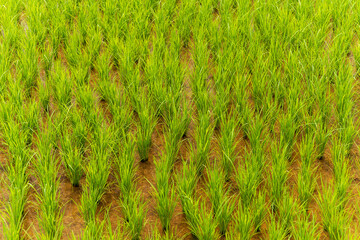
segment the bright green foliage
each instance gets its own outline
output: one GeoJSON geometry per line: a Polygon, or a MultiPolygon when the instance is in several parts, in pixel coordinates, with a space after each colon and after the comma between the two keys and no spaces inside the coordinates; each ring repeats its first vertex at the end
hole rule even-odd
{"type": "Polygon", "coordinates": [[[245,239],[250,240],[253,236],[254,234],[253,229],[254,219],[250,208],[246,209],[240,205],[239,204],[239,209],[238,214],[235,219],[235,227],[238,233],[238,237],[241,239],[245,239]]]}
{"type": "Polygon", "coordinates": [[[226,180],[228,180],[230,177],[234,167],[234,163],[236,158],[236,151],[235,153],[236,148],[235,144],[236,134],[236,129],[238,125],[238,123],[236,119],[237,116],[229,116],[222,122],[221,129],[221,135],[220,142],[222,154],[221,157],[222,167],[224,171],[226,180]]]}
{"type": "Polygon", "coordinates": [[[280,202],[278,209],[279,215],[279,220],[282,227],[287,234],[289,234],[291,230],[291,225],[294,220],[297,213],[298,206],[292,196],[287,192],[282,196],[281,204],[280,202]]]}
{"type": "Polygon", "coordinates": [[[292,223],[292,232],[293,232],[292,236],[296,239],[300,240],[301,239],[307,240],[314,239],[318,239],[320,238],[318,230],[319,226],[316,223],[314,219],[310,220],[307,218],[310,218],[306,216],[306,212],[303,212],[297,220],[292,223]]]}
{"type": "Polygon", "coordinates": [[[134,140],[132,135],[128,135],[124,140],[122,150],[119,155],[119,156],[115,158],[115,165],[117,172],[117,178],[121,193],[123,194],[124,198],[129,195],[132,190],[135,186],[134,182],[133,182],[135,175],[136,168],[135,167],[134,163],[135,145],[134,140]]]}
{"type": "Polygon", "coordinates": [[[39,222],[44,232],[44,238],[61,239],[63,226],[62,223],[62,213],[60,212],[59,195],[58,191],[60,182],[57,176],[58,170],[58,159],[55,158],[54,151],[54,142],[55,134],[54,127],[50,117],[44,130],[40,134],[39,139],[37,144],[38,154],[34,159],[34,165],[36,176],[40,186],[40,190],[37,194],[40,208],[39,211],[39,222]]]}
{"type": "Polygon", "coordinates": [[[196,135],[195,139],[196,143],[196,148],[193,147],[191,150],[191,159],[195,162],[197,174],[201,174],[208,161],[208,157],[210,149],[210,142],[213,131],[213,127],[210,123],[210,116],[207,114],[201,114],[199,117],[198,124],[199,124],[196,130],[196,135]]]}
{"type": "Polygon", "coordinates": [[[349,165],[348,161],[345,156],[346,150],[346,148],[335,140],[333,143],[333,151],[332,155],[334,171],[335,189],[338,199],[340,202],[345,203],[348,198],[347,193],[348,195],[348,190],[350,186],[350,178],[349,165]]]}
{"type": "Polygon", "coordinates": [[[207,183],[209,191],[209,196],[215,216],[217,220],[221,235],[225,235],[235,207],[233,200],[229,195],[229,191],[224,189],[225,181],[225,177],[223,171],[214,169],[209,171],[208,170],[209,182],[207,183]]]}
{"type": "Polygon", "coordinates": [[[91,147],[91,153],[92,155],[88,163],[86,170],[87,174],[85,186],[83,188],[83,192],[81,200],[81,211],[83,215],[86,222],[90,222],[94,220],[96,212],[97,207],[96,207],[105,191],[107,186],[107,181],[109,174],[110,163],[109,156],[111,152],[110,144],[108,139],[111,139],[109,130],[103,126],[98,126],[94,132],[94,141],[91,147]]]}
{"type": "Polygon", "coordinates": [[[9,239],[20,239],[20,235],[22,227],[23,217],[24,219],[23,213],[29,188],[27,167],[28,169],[30,154],[26,146],[26,138],[20,134],[20,126],[14,122],[10,121],[6,125],[2,127],[2,135],[9,150],[11,162],[7,167],[9,193],[9,202],[6,206],[7,217],[4,226],[4,235],[9,239]]]}
{"type": "Polygon", "coordinates": [[[236,176],[236,180],[239,190],[239,195],[242,203],[245,207],[249,207],[256,193],[258,187],[261,181],[261,171],[262,169],[254,162],[253,153],[249,153],[245,159],[244,165],[240,165],[237,172],[236,176]]]}
{"type": "Polygon", "coordinates": [[[286,239],[286,234],[287,236],[286,229],[285,230],[279,221],[278,223],[274,217],[271,218],[271,219],[269,231],[269,239],[271,240],[275,240],[280,239],[278,240],[285,239],[286,239]]]}
{"type": "Polygon", "coordinates": [[[140,92],[140,98],[139,103],[136,104],[136,107],[139,119],[139,123],[137,125],[138,130],[137,135],[137,146],[141,161],[148,161],[149,153],[151,145],[151,139],[156,123],[155,110],[151,106],[149,102],[146,98],[145,90],[140,92]]]}
{"type": "Polygon", "coordinates": [[[123,146],[123,150],[121,151],[119,156],[115,158],[115,163],[117,174],[118,185],[120,189],[121,193],[120,200],[120,204],[125,220],[125,226],[129,233],[132,239],[140,239],[140,234],[144,224],[146,213],[146,205],[141,199],[140,193],[136,191],[135,174],[136,168],[135,170],[134,162],[135,144],[133,136],[130,134],[124,138],[123,146]]]}
{"type": "Polygon", "coordinates": [[[322,213],[322,219],[324,230],[328,232],[330,239],[345,239],[349,237],[349,231],[348,226],[350,220],[349,218],[349,214],[345,208],[344,210],[344,200],[339,196],[337,192],[335,192],[329,188],[324,188],[324,192],[319,200],[319,205],[321,209],[322,213]]]}
{"type": "MultiPolygon", "coordinates": [[[[71,134],[69,130],[64,131],[62,138],[60,139],[61,149],[61,153],[62,159],[66,168],[67,174],[73,186],[79,186],[79,182],[83,174],[83,157],[84,151],[78,139],[82,137],[81,135],[78,137],[76,135],[75,128],[71,134]]],[[[85,133],[80,133],[81,134],[85,133]]]]}
{"type": "Polygon", "coordinates": [[[191,237],[198,239],[319,239],[323,229],[330,239],[351,239],[358,237],[357,218],[353,213],[358,169],[359,89],[357,82],[360,68],[359,21],[360,4],[356,1],[230,0],[133,0],[127,1],[55,0],[0,0],[0,134],[2,187],[1,212],[3,239],[28,239],[179,239],[191,237]],[[68,204],[77,204],[82,219],[69,217],[68,204]],[[76,229],[71,237],[71,227],[81,225],[84,229],[76,229]],[[73,192],[69,194],[61,192],[69,186],[73,192]],[[119,202],[113,206],[114,193],[119,202]],[[67,225],[69,218],[77,223],[67,225]],[[38,219],[32,217],[34,209],[38,219]]]}
{"type": "Polygon", "coordinates": [[[174,184],[172,184],[170,179],[171,169],[171,163],[172,161],[167,158],[172,155],[167,155],[163,154],[160,160],[155,163],[156,167],[156,182],[155,197],[158,201],[157,210],[162,226],[163,230],[168,230],[170,226],[171,219],[175,209],[176,202],[176,198],[174,188],[174,184]]]}
{"type": "Polygon", "coordinates": [[[121,206],[126,222],[125,226],[129,232],[131,239],[135,240],[140,239],[141,230],[142,230],[144,224],[146,213],[146,205],[143,201],[142,203],[139,193],[137,192],[132,191],[127,197],[121,200],[121,206]]]}
{"type": "Polygon", "coordinates": [[[315,186],[315,181],[316,177],[315,173],[316,169],[314,166],[315,153],[315,142],[314,135],[311,131],[310,133],[306,134],[303,139],[300,145],[301,166],[300,171],[298,175],[298,189],[300,201],[303,206],[307,209],[313,193],[315,186]]]}
{"type": "Polygon", "coordinates": [[[285,184],[288,177],[287,162],[286,151],[287,153],[287,148],[279,149],[275,146],[273,146],[272,155],[272,173],[270,183],[271,201],[271,205],[272,209],[275,209],[279,207],[279,204],[285,190],[285,184]]]}
{"type": "Polygon", "coordinates": [[[72,92],[72,87],[71,80],[67,71],[66,68],[61,65],[61,62],[56,61],[58,62],[55,62],[54,71],[53,75],[50,77],[50,81],[52,85],[53,91],[53,95],[58,104],[60,108],[63,108],[70,105],[71,104],[72,92]]]}

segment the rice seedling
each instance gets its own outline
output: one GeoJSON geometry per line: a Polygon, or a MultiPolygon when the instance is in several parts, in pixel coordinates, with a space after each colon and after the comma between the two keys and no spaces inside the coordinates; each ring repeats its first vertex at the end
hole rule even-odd
{"type": "Polygon", "coordinates": [[[86,182],[83,188],[83,193],[81,197],[81,204],[80,209],[84,217],[85,222],[89,222],[94,220],[96,212],[97,205],[105,191],[107,186],[107,181],[109,174],[110,164],[109,158],[111,150],[109,147],[110,144],[108,140],[111,139],[109,131],[105,126],[100,126],[95,129],[94,134],[94,139],[95,141],[91,147],[91,157],[86,168],[87,173],[86,182]]]}
{"type": "MultiPolygon", "coordinates": [[[[7,48],[4,44],[0,44],[0,49],[2,52],[3,53],[1,57],[0,58],[0,70],[2,74],[1,74],[0,78],[0,82],[4,84],[7,83],[9,82],[10,74],[9,72],[11,63],[11,57],[12,51],[8,46],[7,48]]],[[[6,94],[5,87],[4,85],[0,88],[0,92],[2,95],[6,94]]]]}
{"type": "Polygon", "coordinates": [[[67,60],[71,67],[72,66],[77,66],[79,63],[80,56],[79,51],[81,45],[83,41],[82,37],[80,33],[77,29],[73,29],[73,31],[72,35],[67,36],[66,47],[65,45],[66,52],[66,56],[67,60]]]}
{"type": "Polygon", "coordinates": [[[47,31],[47,27],[45,25],[47,14],[45,13],[46,11],[45,4],[37,4],[33,1],[29,1],[24,6],[28,16],[27,20],[28,26],[29,29],[34,36],[35,38],[35,42],[40,46],[44,43],[46,36],[47,31]]]}
{"type": "MultiPolygon", "coordinates": [[[[145,70],[146,76],[149,86],[151,90],[152,96],[157,105],[163,105],[167,97],[164,86],[163,76],[165,69],[165,67],[163,63],[166,46],[165,39],[164,35],[160,34],[157,38],[154,39],[154,47],[153,51],[149,57],[149,59],[147,62],[145,70]],[[158,80],[161,79],[161,81],[158,80]]],[[[161,109],[158,110],[162,113],[161,109]]]]}
{"type": "Polygon", "coordinates": [[[24,167],[20,172],[17,165],[16,169],[8,169],[9,175],[9,179],[11,182],[9,186],[9,203],[5,206],[5,210],[6,216],[3,223],[4,229],[4,236],[8,239],[20,239],[24,217],[24,214],[23,214],[25,206],[27,194],[29,190],[29,185],[27,181],[26,169],[24,167]],[[15,175],[25,176],[21,177],[14,178],[15,175]]]}
{"type": "Polygon", "coordinates": [[[286,158],[290,160],[291,157],[296,136],[296,133],[298,126],[296,125],[295,116],[294,114],[286,114],[279,120],[280,124],[281,139],[280,143],[285,150],[286,148],[286,158]]]}
{"type": "Polygon", "coordinates": [[[131,237],[131,239],[135,240],[140,239],[141,230],[142,230],[144,224],[146,213],[146,203],[141,201],[140,193],[132,191],[125,199],[121,200],[121,207],[126,221],[125,226],[128,230],[131,237]]]}
{"type": "MultiPolygon", "coordinates": [[[[69,122],[71,123],[72,129],[71,139],[73,144],[74,144],[73,147],[78,147],[82,155],[85,151],[86,150],[87,136],[87,132],[88,130],[86,124],[81,115],[81,113],[79,110],[71,109],[70,110],[69,122]]],[[[71,134],[66,130],[64,128],[64,137],[65,137],[67,133],[71,134]]]]}
{"type": "Polygon", "coordinates": [[[155,110],[154,110],[146,99],[146,96],[144,90],[140,95],[141,99],[141,103],[139,105],[138,112],[139,122],[137,125],[137,146],[141,161],[147,161],[149,156],[149,152],[151,145],[151,137],[155,127],[157,120],[155,116],[155,110]]]}
{"type": "Polygon", "coordinates": [[[97,120],[97,116],[96,103],[93,95],[94,93],[89,87],[85,87],[83,88],[79,88],[78,90],[79,92],[77,97],[76,100],[80,107],[83,118],[87,126],[91,132],[94,130],[97,120]]]}
{"type": "Polygon", "coordinates": [[[116,176],[121,193],[120,200],[120,204],[123,214],[125,218],[125,227],[128,229],[131,239],[140,239],[140,235],[142,228],[144,224],[146,213],[146,203],[142,201],[140,193],[136,191],[135,174],[136,169],[134,160],[135,148],[135,143],[134,136],[130,134],[124,136],[123,141],[122,151],[119,151],[119,156],[114,158],[115,162],[116,172],[117,172],[116,176]]]}
{"type": "Polygon", "coordinates": [[[45,112],[49,112],[50,108],[50,90],[48,86],[49,85],[39,84],[39,98],[40,98],[39,100],[45,112]]]}
{"type": "Polygon", "coordinates": [[[357,133],[357,129],[358,129],[355,123],[353,122],[354,120],[350,118],[351,119],[348,119],[343,128],[339,130],[340,132],[340,136],[339,136],[342,143],[344,144],[347,155],[349,154],[352,147],[357,133]]]}
{"type": "Polygon", "coordinates": [[[213,131],[213,127],[210,123],[210,116],[207,114],[202,114],[199,116],[198,125],[196,131],[195,139],[196,143],[196,148],[192,147],[191,152],[191,157],[195,162],[198,175],[199,174],[201,174],[208,161],[208,156],[210,149],[210,139],[212,135],[213,131]]]}
{"type": "Polygon", "coordinates": [[[220,235],[224,236],[227,233],[230,222],[233,218],[233,214],[235,207],[235,205],[233,201],[232,203],[232,198],[229,197],[224,199],[222,203],[216,214],[217,223],[219,227],[220,235]]]}
{"type": "MultiPolygon", "coordinates": [[[[99,82],[109,82],[110,80],[110,71],[112,67],[111,58],[111,57],[110,53],[108,51],[104,51],[99,57],[96,62],[95,68],[97,71],[99,75],[100,80],[102,80],[99,82]]],[[[109,96],[114,96],[112,95],[111,95],[109,96]]]]}
{"type": "Polygon", "coordinates": [[[315,140],[314,136],[315,134],[314,132],[310,132],[305,135],[300,144],[299,151],[301,159],[302,164],[306,166],[310,166],[313,165],[314,159],[315,144],[315,140]]]}
{"type": "Polygon", "coordinates": [[[320,197],[318,201],[322,212],[322,218],[324,230],[329,234],[330,239],[345,239],[349,237],[349,228],[348,230],[349,217],[346,209],[344,209],[344,199],[335,192],[329,188],[323,188],[324,192],[320,197]]]}
{"type": "Polygon", "coordinates": [[[266,88],[266,73],[265,69],[268,68],[268,61],[267,59],[263,59],[263,55],[259,55],[259,59],[256,62],[254,68],[254,73],[252,84],[252,95],[254,99],[255,109],[255,110],[259,112],[260,111],[263,104],[265,98],[266,88]]]}
{"type": "Polygon", "coordinates": [[[352,100],[353,96],[353,76],[351,76],[351,70],[348,63],[343,62],[345,60],[339,60],[341,63],[339,71],[335,77],[335,84],[336,106],[336,115],[338,120],[340,135],[343,141],[346,146],[347,152],[349,151],[352,145],[355,134],[353,123],[353,106],[354,104],[352,100]]]}
{"type": "Polygon", "coordinates": [[[249,96],[246,90],[249,84],[249,80],[246,76],[241,76],[240,79],[235,80],[235,99],[236,109],[240,118],[241,127],[243,131],[244,137],[247,138],[249,134],[250,119],[251,119],[253,112],[251,108],[249,107],[248,102],[249,96]]]}
{"type": "Polygon", "coordinates": [[[298,240],[302,239],[307,240],[314,239],[318,239],[320,238],[320,234],[318,232],[319,224],[316,223],[314,219],[309,220],[309,216],[305,215],[307,213],[302,213],[298,219],[292,223],[292,236],[293,238],[298,240]]]}
{"type": "Polygon", "coordinates": [[[183,92],[183,71],[180,66],[179,50],[180,50],[177,36],[175,34],[170,37],[171,44],[167,49],[164,35],[159,35],[154,41],[154,49],[147,62],[145,70],[146,78],[152,98],[157,110],[157,115],[160,115],[165,118],[171,118],[174,110],[173,106],[179,107],[183,92]]]}
{"type": "Polygon", "coordinates": [[[4,9],[1,19],[2,24],[4,24],[4,39],[8,42],[9,46],[14,47],[15,43],[15,39],[19,30],[17,26],[19,18],[19,14],[22,8],[22,4],[21,3],[9,2],[8,4],[8,8],[4,9]]]}
{"type": "Polygon", "coordinates": [[[249,126],[248,127],[248,132],[247,136],[249,139],[253,156],[255,156],[252,158],[256,161],[252,163],[257,165],[260,172],[261,172],[264,165],[263,152],[265,148],[265,145],[268,139],[268,136],[264,134],[264,131],[266,127],[266,125],[264,121],[259,115],[255,115],[251,121],[249,126]]]}
{"type": "Polygon", "coordinates": [[[321,159],[324,157],[325,148],[331,134],[331,133],[328,128],[324,125],[320,124],[317,124],[316,127],[317,131],[316,129],[315,139],[317,146],[317,150],[318,158],[321,159]]]}
{"type": "Polygon", "coordinates": [[[221,235],[225,235],[235,207],[234,203],[229,195],[229,190],[224,190],[225,180],[225,175],[221,170],[213,169],[208,171],[209,180],[207,186],[209,190],[209,197],[212,204],[213,213],[217,220],[220,232],[221,235]]]}
{"type": "Polygon", "coordinates": [[[296,215],[297,215],[297,210],[299,206],[297,204],[287,190],[283,195],[283,198],[282,198],[278,208],[279,215],[279,219],[281,226],[284,230],[287,235],[291,233],[291,227],[296,215]]]}
{"type": "Polygon", "coordinates": [[[188,1],[190,2],[182,3],[180,4],[177,10],[178,10],[178,15],[175,20],[175,28],[177,29],[179,36],[181,40],[182,46],[188,46],[192,31],[191,30],[190,22],[195,18],[195,16],[194,12],[196,9],[195,7],[196,1],[188,1]]]}
{"type": "Polygon", "coordinates": [[[20,71],[21,76],[21,80],[24,85],[25,93],[27,97],[31,96],[31,91],[35,88],[36,84],[36,77],[39,72],[37,58],[38,60],[38,53],[36,47],[36,40],[34,34],[28,33],[26,37],[21,38],[21,47],[18,51],[19,65],[18,67],[20,71]]]}
{"type": "Polygon", "coordinates": [[[96,59],[99,54],[101,45],[103,40],[101,29],[102,28],[96,27],[94,28],[88,28],[87,31],[88,36],[85,40],[86,44],[85,50],[87,56],[88,54],[88,61],[90,64],[92,68],[93,68],[97,59],[96,59]]]}
{"type": "Polygon", "coordinates": [[[4,139],[9,152],[10,163],[6,165],[7,176],[8,180],[7,186],[9,190],[9,200],[5,207],[6,218],[4,220],[4,236],[9,239],[20,239],[21,235],[22,227],[24,216],[24,210],[30,186],[28,182],[28,178],[29,174],[27,170],[30,160],[31,155],[26,146],[25,137],[23,136],[24,132],[20,131],[20,125],[13,121],[10,121],[2,127],[2,136],[4,139]]]}
{"type": "Polygon", "coordinates": [[[301,159],[301,163],[300,172],[298,176],[298,191],[301,204],[302,204],[306,210],[311,199],[313,192],[315,188],[315,183],[316,177],[315,173],[316,169],[314,166],[315,140],[313,133],[307,133],[303,139],[300,145],[300,150],[299,148],[301,159]]]}
{"type": "Polygon", "coordinates": [[[60,109],[63,109],[63,107],[67,107],[71,104],[72,92],[72,87],[71,80],[69,76],[68,71],[60,64],[62,63],[58,61],[54,63],[54,72],[52,76],[50,81],[52,84],[53,95],[58,104],[60,109]]]}
{"type": "Polygon", "coordinates": [[[22,130],[26,132],[27,133],[26,138],[27,145],[28,144],[30,144],[32,139],[33,134],[37,129],[38,131],[38,122],[40,114],[39,108],[37,103],[34,101],[35,102],[30,102],[27,106],[23,105],[19,112],[18,116],[18,120],[22,126],[22,130]]]}
{"type": "Polygon", "coordinates": [[[194,71],[194,75],[192,81],[192,91],[196,100],[195,101],[197,109],[199,113],[206,113],[210,108],[210,99],[208,91],[208,86],[207,82],[209,67],[208,65],[209,53],[207,49],[207,43],[204,39],[204,30],[200,30],[197,34],[195,39],[194,60],[195,67],[194,71]]]}
{"type": "Polygon", "coordinates": [[[331,114],[331,108],[329,102],[329,100],[327,96],[328,90],[329,87],[327,86],[325,81],[321,79],[321,80],[316,82],[314,88],[318,89],[316,96],[318,104],[319,104],[319,110],[320,110],[318,114],[319,116],[319,124],[325,126],[329,123],[329,121],[331,114]]]}
{"type": "Polygon", "coordinates": [[[170,165],[172,166],[176,158],[177,154],[179,150],[181,140],[186,134],[190,121],[190,112],[189,107],[185,104],[181,107],[177,109],[174,101],[171,105],[173,110],[171,110],[173,113],[171,118],[165,118],[165,121],[168,127],[168,131],[165,136],[165,150],[171,163],[170,165]]]}
{"type": "Polygon", "coordinates": [[[275,217],[273,216],[271,216],[271,219],[269,231],[269,239],[274,240],[282,239],[286,239],[286,234],[287,236],[286,229],[283,228],[280,222],[276,221],[275,217]]]}
{"type": "Polygon", "coordinates": [[[238,213],[235,217],[235,228],[238,234],[238,238],[243,239],[250,239],[253,237],[254,233],[253,229],[254,219],[252,213],[250,209],[244,207],[240,204],[238,208],[238,213]]]}
{"type": "Polygon", "coordinates": [[[12,125],[17,125],[14,123],[16,123],[13,115],[12,112],[14,112],[18,111],[15,107],[15,105],[10,102],[3,99],[1,99],[0,102],[0,119],[1,117],[0,128],[2,129],[1,134],[4,139],[5,142],[6,140],[5,136],[9,133],[9,132],[11,128],[9,127],[12,125]]]}
{"type": "Polygon", "coordinates": [[[106,217],[104,218],[104,222],[106,219],[106,225],[105,227],[108,234],[106,239],[110,240],[114,240],[123,239],[127,237],[127,235],[122,231],[123,223],[118,222],[116,227],[115,230],[114,230],[109,217],[108,214],[109,211],[105,212],[107,213],[106,217]]]}
{"type": "Polygon", "coordinates": [[[259,167],[253,159],[253,153],[248,153],[246,156],[245,160],[243,165],[239,165],[235,179],[237,183],[237,187],[239,188],[239,193],[241,201],[244,207],[249,207],[256,193],[258,187],[261,181],[261,173],[262,169],[260,165],[260,169],[259,167]]]}
{"type": "Polygon", "coordinates": [[[316,176],[315,173],[316,169],[312,168],[314,167],[302,165],[301,168],[300,172],[298,176],[298,182],[297,182],[300,201],[304,207],[306,209],[307,209],[310,201],[311,201],[315,187],[316,176]]]}
{"type": "Polygon", "coordinates": [[[277,208],[279,204],[285,190],[285,184],[288,177],[287,162],[287,148],[279,149],[278,147],[274,146],[272,149],[272,173],[270,182],[271,200],[271,205],[272,209],[273,209],[277,208]]]}
{"type": "Polygon", "coordinates": [[[157,229],[156,231],[156,226],[154,231],[153,229],[153,233],[150,236],[145,239],[148,240],[171,240],[175,238],[172,233],[168,231],[164,234],[161,234],[157,229]]]}
{"type": "Polygon", "coordinates": [[[207,186],[209,190],[209,197],[213,207],[214,213],[215,216],[217,212],[220,207],[220,203],[221,201],[224,197],[225,193],[223,187],[225,183],[224,179],[224,173],[221,171],[215,169],[209,170],[207,171],[209,179],[207,185],[207,186]]]}
{"type": "Polygon", "coordinates": [[[191,232],[196,238],[200,240],[211,239],[219,239],[218,233],[216,232],[217,222],[214,220],[212,211],[207,210],[204,202],[202,201],[190,199],[190,205],[187,205],[187,208],[184,208],[185,214],[187,217],[191,232]]]}
{"type": "MultiPolygon", "coordinates": [[[[51,66],[51,63],[53,60],[58,58],[58,54],[60,47],[60,43],[61,45],[64,41],[66,33],[66,26],[65,19],[64,15],[58,12],[56,13],[51,13],[57,16],[52,16],[49,18],[56,18],[61,20],[59,21],[53,22],[54,25],[48,29],[50,37],[50,41],[49,48],[51,49],[46,50],[44,54],[44,59],[46,63],[46,69],[51,66]]],[[[56,11],[60,11],[55,8],[50,9],[55,12],[56,11]]]]}
{"type": "Polygon", "coordinates": [[[86,227],[82,233],[82,238],[86,239],[90,239],[99,240],[103,238],[104,234],[104,230],[106,221],[104,220],[100,222],[95,219],[94,219],[87,223],[86,227]]]}
{"type": "MultiPolygon", "coordinates": [[[[120,52],[120,48],[121,44],[123,44],[121,40],[116,36],[121,34],[117,32],[119,30],[113,30],[108,34],[110,35],[108,41],[108,48],[111,54],[111,59],[114,63],[114,66],[117,68],[121,67],[120,66],[121,59],[120,52]]],[[[106,31],[105,29],[105,33],[106,35],[106,31]]]]}
{"type": "Polygon", "coordinates": [[[265,194],[259,193],[256,197],[252,204],[252,209],[254,228],[256,233],[260,232],[261,231],[261,227],[264,221],[266,214],[267,205],[266,203],[265,194]]]}
{"type": "Polygon", "coordinates": [[[154,16],[155,19],[156,33],[159,34],[163,33],[164,34],[168,33],[170,28],[170,19],[171,19],[176,5],[176,1],[172,0],[174,1],[163,2],[165,3],[160,3],[158,7],[159,8],[155,15],[154,16]]]}
{"type": "Polygon", "coordinates": [[[52,125],[51,118],[47,123],[47,129],[40,134],[37,146],[38,154],[34,159],[34,166],[37,178],[40,186],[40,190],[37,194],[40,209],[38,213],[40,226],[41,226],[44,233],[44,237],[54,239],[61,239],[63,226],[62,223],[62,213],[60,212],[58,191],[60,182],[57,176],[59,169],[58,159],[55,158],[54,151],[54,137],[57,137],[54,133],[54,126],[52,125]]]}
{"type": "Polygon", "coordinates": [[[195,193],[195,189],[198,179],[198,177],[196,173],[196,168],[195,164],[184,163],[181,175],[180,174],[176,175],[177,184],[178,186],[178,190],[181,202],[183,209],[186,209],[195,193]]]}
{"type": "Polygon", "coordinates": [[[119,186],[119,187],[124,198],[129,195],[131,191],[135,186],[134,182],[135,172],[136,171],[134,163],[135,145],[134,138],[132,135],[128,135],[124,140],[122,150],[118,156],[114,159],[117,172],[117,178],[119,186]]]}
{"type": "MultiPolygon", "coordinates": [[[[114,117],[113,118],[113,124],[112,124],[114,135],[114,142],[117,142],[121,140],[126,132],[128,132],[128,131],[130,127],[132,118],[132,114],[130,110],[130,107],[128,103],[122,102],[123,104],[119,103],[122,105],[119,105],[121,106],[115,105],[111,107],[111,111],[114,117]]],[[[118,149],[114,149],[115,152],[118,149]]]]}
{"type": "Polygon", "coordinates": [[[238,125],[238,121],[235,116],[230,116],[225,120],[223,122],[221,128],[221,133],[220,142],[222,154],[221,160],[223,169],[225,174],[225,179],[228,180],[233,170],[233,169],[234,162],[236,158],[235,147],[236,129],[238,125]]]}
{"type": "Polygon", "coordinates": [[[346,152],[346,148],[335,140],[334,139],[333,144],[334,144],[332,150],[333,150],[332,155],[334,171],[335,189],[339,201],[342,202],[346,202],[348,190],[350,186],[351,181],[350,178],[351,178],[349,170],[349,165],[348,161],[345,157],[346,152]]]}
{"type": "Polygon", "coordinates": [[[222,57],[219,63],[218,68],[216,74],[219,76],[215,76],[216,99],[214,106],[215,123],[215,127],[219,127],[220,126],[220,122],[227,114],[228,107],[230,102],[230,98],[228,97],[230,94],[231,82],[232,82],[230,74],[232,73],[226,73],[225,67],[229,63],[222,63],[222,62],[227,60],[221,60],[226,57],[222,57]]]}
{"type": "Polygon", "coordinates": [[[77,86],[86,86],[89,84],[90,76],[91,61],[88,59],[90,58],[86,53],[82,56],[84,56],[84,58],[81,58],[77,64],[77,66],[71,67],[72,76],[72,81],[76,83],[77,86]]]}
{"type": "Polygon", "coordinates": [[[73,186],[79,186],[79,183],[81,178],[83,174],[83,149],[81,149],[81,145],[76,144],[76,137],[73,137],[74,132],[70,133],[69,131],[65,131],[62,136],[60,140],[61,148],[61,156],[64,163],[68,178],[69,178],[73,186]]]}
{"type": "Polygon", "coordinates": [[[15,79],[15,81],[10,81],[8,86],[9,90],[7,96],[7,97],[12,104],[13,104],[16,109],[19,109],[22,105],[25,100],[25,98],[22,93],[23,92],[22,88],[22,84],[20,80],[19,79],[15,79]]]}
{"type": "Polygon", "coordinates": [[[166,231],[169,229],[171,220],[175,209],[176,204],[176,200],[174,184],[170,183],[171,169],[171,165],[172,159],[168,160],[168,156],[172,156],[163,154],[159,161],[155,162],[156,170],[156,187],[157,188],[153,187],[155,191],[154,195],[158,203],[156,209],[158,213],[162,226],[163,230],[166,231]]]}
{"type": "Polygon", "coordinates": [[[195,187],[198,180],[198,176],[197,171],[196,164],[190,163],[191,164],[184,163],[181,175],[177,175],[177,181],[179,194],[184,213],[185,215],[191,231],[191,233],[199,239],[218,239],[218,234],[216,233],[217,221],[215,221],[213,214],[213,210],[208,211],[203,201],[197,200],[195,198],[195,187]]]}

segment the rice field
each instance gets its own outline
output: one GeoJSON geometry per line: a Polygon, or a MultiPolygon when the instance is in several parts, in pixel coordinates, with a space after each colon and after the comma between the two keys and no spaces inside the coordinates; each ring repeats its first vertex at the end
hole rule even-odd
{"type": "Polygon", "coordinates": [[[0,239],[17,240],[100,239],[163,240],[284,239],[303,240],[326,239],[335,240],[360,239],[360,150],[359,126],[360,2],[348,0],[127,0],[0,0],[0,239]]]}

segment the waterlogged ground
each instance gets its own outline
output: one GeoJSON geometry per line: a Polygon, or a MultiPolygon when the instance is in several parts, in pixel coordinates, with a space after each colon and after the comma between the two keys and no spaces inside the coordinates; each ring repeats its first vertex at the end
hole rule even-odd
{"type": "Polygon", "coordinates": [[[1,239],[307,239],[358,239],[359,193],[359,125],[358,118],[359,100],[358,69],[360,56],[358,36],[360,5],[351,1],[233,0],[176,1],[132,0],[127,2],[111,0],[48,1],[32,0],[26,1],[0,0],[0,149],[0,189],[1,239]]]}

